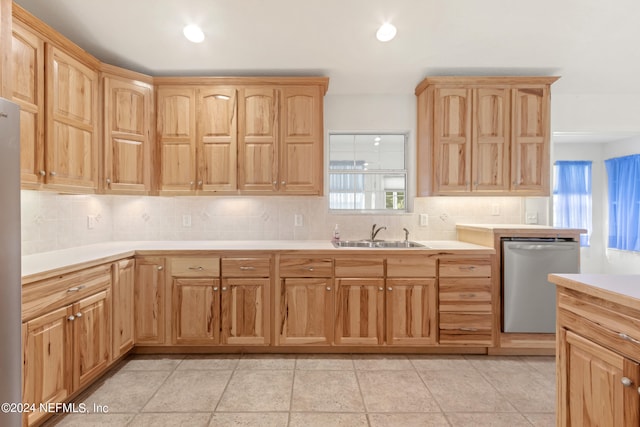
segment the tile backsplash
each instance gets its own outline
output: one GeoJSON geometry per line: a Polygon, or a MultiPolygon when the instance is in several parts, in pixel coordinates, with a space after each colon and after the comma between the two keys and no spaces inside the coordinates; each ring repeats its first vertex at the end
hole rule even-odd
{"type": "MultiPolygon", "coordinates": [[[[22,251],[24,255],[114,240],[327,240],[331,238],[335,224],[339,224],[342,239],[362,239],[368,237],[373,223],[388,227],[377,236],[382,239],[404,239],[403,227],[409,229],[411,240],[450,240],[456,238],[455,223],[524,223],[525,209],[532,205],[537,209],[546,210],[547,198],[526,199],[519,197],[435,197],[414,199],[414,212],[399,215],[335,214],[328,212],[328,199],[324,197],[263,196],[259,197],[227,196],[199,197],[151,197],[96,195],[66,195],[44,192],[23,190],[21,194],[22,220],[22,251]],[[420,213],[428,215],[428,226],[419,226],[420,213]],[[295,226],[296,215],[301,225],[295,226]]],[[[539,222],[545,223],[546,213],[539,222]]]]}

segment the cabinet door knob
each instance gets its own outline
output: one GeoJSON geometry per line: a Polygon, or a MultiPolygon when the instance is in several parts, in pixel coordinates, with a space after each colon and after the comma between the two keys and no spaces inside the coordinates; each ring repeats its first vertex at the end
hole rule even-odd
{"type": "Polygon", "coordinates": [[[274,186],[278,185],[277,184],[277,181],[273,181],[272,184],[274,186]]]}
{"type": "Polygon", "coordinates": [[[75,316],[78,318],[82,317],[82,313],[81,312],[77,312],[75,316]]]}
{"type": "Polygon", "coordinates": [[[159,266],[158,265],[157,270],[163,270],[163,266],[159,266]]]}
{"type": "Polygon", "coordinates": [[[218,291],[218,287],[214,287],[213,290],[214,291],[218,291]]]}
{"type": "Polygon", "coordinates": [[[71,315],[66,318],[70,321],[73,321],[75,318],[75,316],[71,315]]]}
{"type": "Polygon", "coordinates": [[[326,290],[329,291],[331,290],[331,287],[326,287],[326,290]]]}
{"type": "Polygon", "coordinates": [[[383,291],[385,289],[383,287],[379,287],[379,291],[383,291]]]}
{"type": "Polygon", "coordinates": [[[626,377],[622,377],[621,382],[622,383],[624,387],[630,387],[633,383],[633,382],[630,378],[626,377]]]}
{"type": "Polygon", "coordinates": [[[392,291],[393,288],[392,287],[388,287],[387,289],[388,291],[392,291]]]}
{"type": "Polygon", "coordinates": [[[106,180],[106,184],[110,185],[111,183],[111,179],[107,178],[106,180]]]}
{"type": "Polygon", "coordinates": [[[202,186],[203,185],[203,181],[201,180],[198,181],[198,186],[202,186]]]}
{"type": "Polygon", "coordinates": [[[286,181],[281,181],[281,185],[286,185],[286,181]]]}
{"type": "Polygon", "coordinates": [[[40,170],[39,173],[41,176],[46,176],[46,171],[44,170],[40,170]]]}
{"type": "Polygon", "coordinates": [[[55,176],[58,174],[54,171],[51,171],[50,174],[51,176],[55,176]]]}
{"type": "Polygon", "coordinates": [[[228,289],[226,287],[221,287],[223,288],[220,290],[225,291],[228,289]]]}

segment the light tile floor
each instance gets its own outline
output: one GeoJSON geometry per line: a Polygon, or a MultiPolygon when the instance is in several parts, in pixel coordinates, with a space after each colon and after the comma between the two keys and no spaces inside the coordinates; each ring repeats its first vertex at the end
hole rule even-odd
{"type": "Polygon", "coordinates": [[[313,427],[317,426],[372,427],[451,426],[555,426],[555,361],[553,357],[508,357],[417,355],[355,355],[226,355],[132,356],[80,396],[75,402],[84,402],[90,410],[96,404],[109,408],[106,414],[70,414],[52,419],[47,426],[204,426],[313,427]]]}

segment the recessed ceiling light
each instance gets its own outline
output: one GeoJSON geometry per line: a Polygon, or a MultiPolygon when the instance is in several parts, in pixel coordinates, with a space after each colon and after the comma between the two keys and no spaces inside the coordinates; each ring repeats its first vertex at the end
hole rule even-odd
{"type": "Polygon", "coordinates": [[[185,37],[190,41],[194,43],[201,43],[204,39],[204,34],[202,30],[195,24],[191,24],[184,27],[183,32],[185,37]]]}
{"type": "Polygon", "coordinates": [[[397,30],[395,26],[389,23],[384,23],[378,30],[376,34],[377,39],[382,42],[386,42],[392,40],[396,36],[397,30]]]}

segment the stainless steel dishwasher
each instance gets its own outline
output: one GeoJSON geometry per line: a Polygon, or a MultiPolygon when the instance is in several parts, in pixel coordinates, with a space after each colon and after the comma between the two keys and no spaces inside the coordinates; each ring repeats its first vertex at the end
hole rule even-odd
{"type": "Polygon", "coordinates": [[[579,265],[580,249],[579,242],[565,239],[545,238],[511,238],[502,240],[503,316],[503,332],[522,333],[554,333],[556,329],[555,320],[556,307],[555,287],[546,280],[549,273],[579,273],[579,265]]]}

